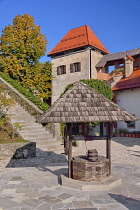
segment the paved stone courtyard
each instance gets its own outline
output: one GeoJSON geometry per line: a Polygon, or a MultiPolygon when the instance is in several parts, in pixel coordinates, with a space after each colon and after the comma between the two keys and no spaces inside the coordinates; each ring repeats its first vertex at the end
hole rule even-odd
{"type": "Polygon", "coordinates": [[[60,185],[60,174],[65,174],[67,171],[67,161],[64,155],[57,154],[53,152],[48,153],[38,150],[38,155],[35,159],[22,161],[22,166],[20,161],[14,162],[9,162],[6,168],[0,165],[0,209],[5,210],[31,210],[29,209],[44,210],[54,209],[61,210],[72,210],[76,209],[89,210],[124,210],[128,209],[133,210],[140,210],[140,166],[134,165],[130,165],[118,163],[113,162],[112,167],[112,172],[118,175],[122,180],[122,184],[108,191],[82,191],[75,189],[65,187],[60,185]]]}

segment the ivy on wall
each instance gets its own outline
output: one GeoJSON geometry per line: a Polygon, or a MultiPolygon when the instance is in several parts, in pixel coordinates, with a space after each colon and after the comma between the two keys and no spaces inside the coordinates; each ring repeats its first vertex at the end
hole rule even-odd
{"type": "MultiPolygon", "coordinates": [[[[79,80],[88,85],[103,95],[109,99],[112,100],[113,96],[113,92],[109,86],[107,85],[105,81],[103,81],[96,79],[82,79],[84,80],[79,80]]],[[[75,84],[73,83],[72,83],[68,85],[65,89],[63,94],[70,88],[75,84]]]]}

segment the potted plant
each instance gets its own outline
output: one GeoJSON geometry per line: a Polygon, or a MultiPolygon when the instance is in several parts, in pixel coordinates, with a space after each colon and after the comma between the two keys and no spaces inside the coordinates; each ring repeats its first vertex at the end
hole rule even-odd
{"type": "Polygon", "coordinates": [[[118,129],[118,131],[120,135],[120,137],[124,137],[124,132],[125,134],[124,129],[120,129],[122,128],[118,129]]]}
{"type": "Polygon", "coordinates": [[[112,134],[113,137],[116,137],[116,133],[114,131],[112,134]]]}
{"type": "Polygon", "coordinates": [[[125,137],[128,137],[129,135],[129,133],[127,129],[125,129],[125,130],[124,134],[125,132],[125,137]]]}
{"type": "Polygon", "coordinates": [[[135,137],[138,138],[139,136],[138,131],[135,131],[135,137]]]}
{"type": "Polygon", "coordinates": [[[128,132],[128,137],[132,137],[132,133],[130,132],[128,132]]]}
{"type": "Polygon", "coordinates": [[[136,134],[134,130],[132,133],[132,137],[135,138],[136,136],[136,134]]]}

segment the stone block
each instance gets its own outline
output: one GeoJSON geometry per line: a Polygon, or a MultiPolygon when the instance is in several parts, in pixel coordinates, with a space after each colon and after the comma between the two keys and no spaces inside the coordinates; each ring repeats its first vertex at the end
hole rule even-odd
{"type": "Polygon", "coordinates": [[[33,157],[37,156],[36,155],[36,143],[34,142],[29,142],[25,143],[17,143],[1,144],[0,147],[0,159],[3,160],[8,158],[19,159],[25,159],[33,157]]]}

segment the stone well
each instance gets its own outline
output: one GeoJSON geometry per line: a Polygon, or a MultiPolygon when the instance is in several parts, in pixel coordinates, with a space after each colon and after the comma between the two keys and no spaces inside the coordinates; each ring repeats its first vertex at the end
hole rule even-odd
{"type": "Polygon", "coordinates": [[[75,156],[77,157],[73,157],[72,164],[72,177],[73,179],[87,182],[96,181],[102,181],[108,177],[109,175],[109,160],[106,158],[102,156],[98,156],[98,159],[94,162],[88,160],[87,156],[75,156]]]}

